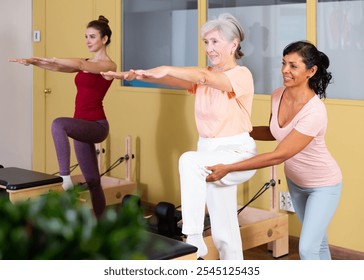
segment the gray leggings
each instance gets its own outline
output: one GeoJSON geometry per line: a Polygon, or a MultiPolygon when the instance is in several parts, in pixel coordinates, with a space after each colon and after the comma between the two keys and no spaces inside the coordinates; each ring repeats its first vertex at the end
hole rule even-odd
{"type": "Polygon", "coordinates": [[[288,187],[292,200],[295,211],[302,225],[299,246],[299,252],[301,260],[330,260],[331,256],[328,243],[327,228],[338,206],[341,194],[342,187],[342,183],[333,186],[329,186],[312,188],[304,188],[300,187],[287,178],[288,187]]]}
{"type": "Polygon", "coordinates": [[[61,117],[54,120],[52,124],[52,133],[59,166],[60,175],[70,175],[70,146],[69,137],[74,140],[74,149],[79,166],[91,193],[91,197],[95,212],[98,216],[105,209],[105,200],[101,185],[100,173],[96,154],[95,143],[99,143],[106,139],[109,132],[109,125],[107,120],[91,121],[65,117],[61,117]]]}

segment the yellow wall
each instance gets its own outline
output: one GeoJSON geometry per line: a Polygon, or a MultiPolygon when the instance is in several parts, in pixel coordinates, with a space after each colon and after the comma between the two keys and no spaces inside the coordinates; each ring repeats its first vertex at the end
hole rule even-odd
{"type": "MultiPolygon", "coordinates": [[[[180,194],[179,190],[178,159],[183,152],[195,148],[197,136],[193,115],[193,109],[194,97],[176,91],[166,94],[158,90],[148,89],[140,90],[120,87],[118,81],[114,81],[105,101],[105,106],[111,128],[109,140],[109,158],[111,162],[124,155],[124,137],[131,134],[133,150],[136,157],[133,161],[133,171],[132,178],[138,182],[139,189],[142,193],[144,199],[152,203],[167,201],[179,205],[180,194]]],[[[337,212],[330,226],[329,231],[330,244],[359,251],[364,251],[364,220],[359,201],[364,197],[364,189],[361,185],[360,175],[363,169],[364,147],[364,132],[361,127],[364,117],[364,101],[335,100],[327,99],[325,103],[327,107],[329,118],[327,141],[329,148],[343,170],[344,182],[343,195],[337,212]]],[[[103,12],[112,14],[106,15],[113,24],[113,39],[109,52],[116,61],[120,61],[120,13],[120,1],[112,0],[104,1],[96,0],[92,1],[95,11],[95,16],[103,12]]],[[[239,202],[243,203],[249,200],[264,183],[270,179],[270,169],[266,168],[257,172],[253,179],[239,188],[239,202]]],[[[253,125],[267,125],[270,110],[270,102],[269,95],[256,95],[253,107],[253,125]]],[[[300,226],[295,214],[289,214],[290,218],[289,235],[299,236],[300,226]]],[[[256,208],[270,209],[269,192],[266,192],[253,204],[256,208]]],[[[277,169],[277,178],[281,183],[278,187],[281,192],[287,189],[281,165],[277,169]]],[[[271,150],[275,145],[274,141],[267,143],[258,143],[259,152],[271,150]]],[[[124,177],[124,167],[118,167],[109,174],[115,177],[124,177]]],[[[40,167],[44,164],[41,157],[35,158],[34,165],[40,167]]],[[[36,124],[34,134],[43,136],[42,128],[36,124]]],[[[42,100],[35,99],[35,108],[43,109],[42,100]]],[[[34,14],[41,14],[43,7],[34,5],[34,14]]],[[[34,152],[42,154],[42,143],[35,147],[34,152]]],[[[39,78],[36,71],[34,89],[39,88],[39,78]]],[[[85,22],[74,22],[73,26],[84,26],[85,22]]],[[[39,122],[39,112],[35,112],[34,120],[39,122]]],[[[45,0],[34,0],[36,4],[45,0]]],[[[39,55],[39,50],[35,49],[35,55],[39,55]]],[[[70,106],[70,104],[60,104],[60,106],[70,106]]]]}

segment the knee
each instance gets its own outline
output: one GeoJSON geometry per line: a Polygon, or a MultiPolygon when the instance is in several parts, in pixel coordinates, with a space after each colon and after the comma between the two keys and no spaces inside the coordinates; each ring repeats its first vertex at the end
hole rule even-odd
{"type": "Polygon", "coordinates": [[[185,169],[186,168],[191,166],[192,163],[193,165],[194,160],[194,156],[195,152],[190,151],[182,154],[179,159],[179,167],[180,171],[185,169]]]}
{"type": "Polygon", "coordinates": [[[299,243],[299,251],[300,259],[303,260],[311,260],[318,259],[319,254],[319,250],[314,248],[315,247],[310,244],[302,242],[299,243]]]}
{"type": "Polygon", "coordinates": [[[180,166],[182,164],[183,164],[190,162],[192,158],[192,155],[195,153],[191,151],[189,151],[184,153],[180,156],[179,161],[180,166]]]}
{"type": "Polygon", "coordinates": [[[92,189],[98,189],[102,188],[101,186],[101,182],[100,177],[87,175],[85,176],[85,180],[89,189],[91,190],[92,189]]]}
{"type": "Polygon", "coordinates": [[[222,178],[219,182],[214,182],[218,184],[216,185],[223,186],[229,186],[234,185],[241,184],[249,180],[253,177],[256,172],[256,170],[248,170],[246,171],[240,171],[227,174],[226,176],[222,178]]]}
{"type": "Polygon", "coordinates": [[[59,118],[55,119],[52,123],[51,128],[52,134],[53,134],[63,129],[63,125],[62,118],[59,118]]]}

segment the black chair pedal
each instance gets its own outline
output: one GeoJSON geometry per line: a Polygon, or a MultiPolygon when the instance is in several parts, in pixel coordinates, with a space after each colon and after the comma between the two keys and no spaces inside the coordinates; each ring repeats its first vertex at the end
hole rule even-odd
{"type": "Polygon", "coordinates": [[[158,221],[157,225],[158,231],[159,234],[173,238],[181,240],[181,234],[182,236],[181,230],[178,226],[177,223],[181,220],[182,216],[180,211],[176,210],[176,208],[174,204],[167,202],[159,202],[156,207],[155,210],[155,216],[157,217],[158,221]]]}

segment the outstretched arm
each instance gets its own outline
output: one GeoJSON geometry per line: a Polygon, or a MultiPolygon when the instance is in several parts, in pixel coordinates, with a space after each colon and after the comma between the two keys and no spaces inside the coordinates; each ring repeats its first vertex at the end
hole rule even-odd
{"type": "Polygon", "coordinates": [[[301,133],[294,129],[287,137],[280,142],[274,151],[257,155],[253,157],[246,160],[235,163],[229,164],[220,164],[213,166],[205,167],[212,172],[205,180],[209,182],[219,180],[229,173],[236,171],[252,170],[280,164],[281,163],[292,157],[301,151],[312,141],[313,137],[301,133]]]}
{"type": "Polygon", "coordinates": [[[25,58],[16,59],[18,58],[13,59],[9,59],[10,62],[17,62],[24,65],[28,66],[29,65],[33,65],[47,70],[63,72],[70,73],[79,71],[79,70],[97,74],[103,71],[116,70],[116,65],[113,61],[109,60],[97,61],[93,61],[85,59],[75,58],[50,58],[32,57],[34,58],[23,59],[25,58]]]}
{"type": "Polygon", "coordinates": [[[12,58],[7,61],[12,62],[16,62],[23,65],[27,66],[32,65],[39,67],[46,70],[56,71],[67,72],[76,72],[71,69],[63,68],[65,69],[60,69],[60,67],[55,65],[55,64],[44,61],[43,61],[39,58],[31,57],[33,58],[12,58]]]}
{"type": "Polygon", "coordinates": [[[72,72],[83,71],[91,73],[98,74],[105,71],[116,71],[116,65],[113,61],[109,60],[91,60],[79,58],[58,58],[52,57],[54,58],[37,58],[40,62],[45,64],[52,65],[56,70],[54,71],[68,72],[72,72]]]}
{"type": "Polygon", "coordinates": [[[204,84],[217,89],[228,92],[233,91],[232,86],[228,78],[224,73],[210,70],[206,68],[202,67],[189,67],[167,66],[161,66],[146,70],[136,70],[135,73],[138,74],[137,79],[141,80],[148,81],[165,84],[187,89],[191,89],[194,84],[204,84]]]}
{"type": "Polygon", "coordinates": [[[193,85],[191,82],[188,82],[168,75],[164,76],[161,76],[157,78],[153,77],[147,77],[149,76],[143,74],[145,70],[134,70],[132,69],[126,72],[113,72],[115,71],[101,72],[101,75],[106,79],[111,79],[111,78],[130,81],[135,79],[140,80],[147,82],[156,83],[171,86],[177,87],[183,89],[192,89],[193,85]]]}

